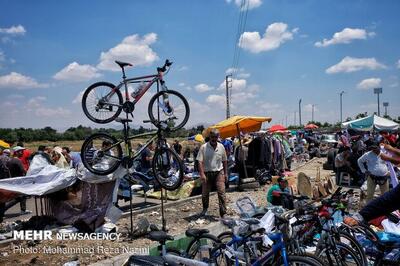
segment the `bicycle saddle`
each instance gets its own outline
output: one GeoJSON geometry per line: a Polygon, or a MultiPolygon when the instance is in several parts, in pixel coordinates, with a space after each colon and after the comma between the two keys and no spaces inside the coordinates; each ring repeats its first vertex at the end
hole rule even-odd
{"type": "Polygon", "coordinates": [[[152,231],[148,234],[148,238],[151,240],[159,242],[165,242],[167,240],[174,240],[174,238],[166,233],[167,232],[161,231],[152,231]]]}
{"type": "Polygon", "coordinates": [[[124,62],[119,61],[115,61],[116,65],[117,64],[122,68],[126,66],[134,66],[132,64],[124,62]]]}
{"type": "Polygon", "coordinates": [[[221,219],[221,222],[228,227],[232,229],[233,227],[237,225],[236,220],[232,219],[221,219]]]}
{"type": "Polygon", "coordinates": [[[205,229],[189,229],[187,230],[186,230],[185,234],[187,235],[185,236],[197,238],[206,233],[209,233],[209,230],[205,229]]]}

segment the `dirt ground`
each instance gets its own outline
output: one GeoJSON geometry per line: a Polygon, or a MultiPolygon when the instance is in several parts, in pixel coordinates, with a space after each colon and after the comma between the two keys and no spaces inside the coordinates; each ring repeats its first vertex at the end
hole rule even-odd
{"type": "MultiPolygon", "coordinates": [[[[49,240],[36,243],[27,241],[21,241],[0,248],[0,265],[61,265],[70,261],[79,260],[80,265],[88,265],[95,262],[116,256],[123,252],[128,248],[147,248],[156,244],[156,243],[144,238],[132,240],[125,236],[116,241],[101,241],[79,240],[71,241],[49,240]],[[84,251],[80,254],[75,254],[69,250],[75,247],[79,247],[84,251]]],[[[174,207],[168,207],[166,210],[166,215],[167,227],[170,235],[178,235],[184,233],[187,228],[192,227],[200,228],[206,226],[212,222],[218,223],[218,204],[217,195],[210,196],[210,213],[215,219],[198,220],[192,217],[202,210],[201,199],[196,199],[188,201],[182,205],[174,207]]],[[[227,193],[228,206],[233,206],[233,203],[239,198],[248,195],[261,206],[266,206],[266,196],[269,186],[267,185],[255,191],[248,192],[233,192],[227,193]]],[[[330,175],[331,171],[322,170],[322,164],[326,160],[322,158],[312,161],[292,172],[296,177],[299,172],[303,172],[311,177],[315,177],[317,172],[317,168],[320,168],[322,177],[330,175]]],[[[135,225],[143,217],[148,219],[150,223],[161,225],[161,214],[160,210],[156,210],[149,213],[141,214],[133,218],[135,225]]],[[[129,228],[130,222],[129,218],[123,218],[118,221],[119,232],[124,233],[129,228]]],[[[229,207],[228,214],[234,216],[235,214],[232,207],[229,207]]]]}

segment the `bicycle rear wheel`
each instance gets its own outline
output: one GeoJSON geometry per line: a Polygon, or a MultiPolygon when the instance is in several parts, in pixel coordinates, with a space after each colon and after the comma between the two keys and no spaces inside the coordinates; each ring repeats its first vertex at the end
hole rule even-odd
{"type": "Polygon", "coordinates": [[[112,84],[107,82],[97,82],[88,87],[85,91],[82,98],[82,107],[85,114],[88,118],[94,122],[99,123],[108,123],[112,121],[117,117],[118,117],[122,110],[123,99],[120,90],[115,88],[117,87],[112,84]]]}
{"type": "Polygon", "coordinates": [[[174,190],[178,188],[181,184],[183,180],[183,176],[184,170],[182,162],[180,158],[176,152],[171,149],[167,147],[163,147],[161,148],[157,148],[154,155],[152,163],[152,167],[154,175],[156,179],[160,184],[164,188],[168,190],[174,190]]]}
{"type": "Polygon", "coordinates": [[[148,111],[149,117],[151,121],[155,126],[160,127],[159,122],[165,122],[167,127],[171,130],[176,130],[182,128],[187,122],[189,118],[190,112],[189,105],[186,99],[178,92],[171,90],[167,90],[165,91],[161,91],[155,94],[151,99],[148,106],[148,111]]]}
{"type": "Polygon", "coordinates": [[[188,257],[192,259],[201,260],[203,255],[201,253],[201,249],[207,246],[210,250],[214,248],[220,242],[216,236],[207,233],[202,235],[198,238],[193,238],[191,242],[189,244],[186,252],[188,257]]]}
{"type": "Polygon", "coordinates": [[[357,255],[355,251],[350,247],[342,243],[336,243],[336,248],[338,252],[339,256],[338,258],[335,258],[335,256],[331,251],[326,248],[323,249],[319,251],[317,250],[316,254],[315,255],[317,256],[327,264],[329,265],[336,266],[362,266],[363,264],[359,257],[357,255]]]}
{"type": "Polygon", "coordinates": [[[97,133],[88,137],[84,142],[81,149],[81,157],[83,165],[91,172],[98,175],[106,175],[112,173],[120,166],[123,155],[121,146],[115,138],[107,134],[103,133],[97,133]]]}

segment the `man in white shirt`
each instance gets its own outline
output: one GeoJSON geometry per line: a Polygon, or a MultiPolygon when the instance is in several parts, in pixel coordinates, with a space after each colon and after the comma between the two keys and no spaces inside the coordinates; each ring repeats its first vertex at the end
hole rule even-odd
{"type": "Polygon", "coordinates": [[[367,152],[358,159],[358,165],[363,173],[366,175],[367,179],[367,198],[366,196],[367,203],[372,200],[375,192],[376,185],[380,185],[381,195],[389,190],[389,184],[388,180],[390,176],[389,170],[385,161],[381,159],[381,154],[380,147],[375,143],[369,147],[370,152],[367,152]]]}
{"type": "Polygon", "coordinates": [[[202,198],[203,210],[200,215],[204,216],[207,215],[209,204],[209,194],[212,187],[216,185],[219,203],[219,213],[222,218],[226,213],[226,207],[225,184],[227,177],[227,158],[224,146],[218,142],[219,132],[218,130],[212,130],[209,135],[210,141],[206,143],[201,146],[197,156],[197,159],[199,163],[199,169],[200,177],[202,184],[202,198]]]}

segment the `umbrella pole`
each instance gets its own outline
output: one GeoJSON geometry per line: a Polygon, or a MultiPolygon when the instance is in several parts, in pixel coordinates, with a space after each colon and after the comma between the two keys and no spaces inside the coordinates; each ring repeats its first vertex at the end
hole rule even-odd
{"type": "MultiPolygon", "coordinates": [[[[238,124],[236,125],[237,129],[239,138],[240,150],[242,152],[243,152],[242,141],[241,143],[240,129],[238,124]]],[[[245,160],[245,158],[242,159],[244,159],[242,163],[243,163],[244,171],[246,180],[248,177],[247,170],[245,160]]]]}

